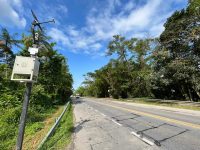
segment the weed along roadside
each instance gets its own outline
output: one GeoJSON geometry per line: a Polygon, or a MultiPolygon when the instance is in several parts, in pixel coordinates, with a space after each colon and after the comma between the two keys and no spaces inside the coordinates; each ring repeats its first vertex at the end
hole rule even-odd
{"type": "Polygon", "coordinates": [[[69,103],[64,109],[63,113],[60,116],[60,120],[56,121],[56,122],[53,126],[49,131],[42,141],[38,147],[38,150],[55,149],[63,149],[67,147],[71,140],[71,136],[73,131],[73,108],[71,103],[69,103]]]}
{"type": "Polygon", "coordinates": [[[23,147],[23,149],[28,150],[33,149],[37,149],[37,148],[41,141],[42,140],[53,125],[55,122],[56,118],[58,118],[62,112],[64,107],[64,106],[60,105],[62,106],[56,106],[56,107],[51,109],[48,114],[43,121],[38,122],[31,124],[27,124],[27,127],[25,131],[25,137],[23,147]]]}

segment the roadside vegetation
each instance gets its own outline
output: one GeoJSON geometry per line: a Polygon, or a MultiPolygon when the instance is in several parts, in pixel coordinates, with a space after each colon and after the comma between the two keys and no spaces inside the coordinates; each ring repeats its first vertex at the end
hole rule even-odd
{"type": "MultiPolygon", "coordinates": [[[[154,105],[163,106],[177,108],[183,109],[194,110],[200,111],[200,104],[191,103],[190,104],[187,100],[185,104],[184,101],[168,100],[155,99],[143,98],[129,98],[125,100],[127,101],[125,102],[136,103],[145,104],[154,105]]],[[[124,99],[111,99],[113,100],[120,101],[124,101],[124,99]]]]}
{"type": "Polygon", "coordinates": [[[185,100],[196,101],[200,101],[200,27],[199,23],[200,17],[200,12],[199,8],[200,4],[200,0],[195,0],[191,1],[188,1],[188,7],[174,13],[168,19],[164,25],[165,29],[159,38],[137,38],[133,37],[129,39],[120,35],[115,35],[108,45],[107,56],[113,56],[109,63],[96,71],[87,73],[85,76],[85,80],[82,86],[78,88],[76,92],[83,96],[107,97],[111,96],[116,99],[121,98],[125,98],[146,97],[164,99],[185,100]]]}
{"type": "Polygon", "coordinates": [[[54,111],[47,116],[43,121],[34,123],[33,124],[29,124],[27,125],[24,137],[24,141],[23,148],[25,150],[33,150],[37,149],[37,148],[43,139],[49,131],[54,124],[56,119],[60,116],[63,110],[64,106],[63,105],[59,105],[61,106],[57,106],[54,110],[53,108],[54,111]]]}
{"type": "Polygon", "coordinates": [[[43,145],[39,150],[53,149],[57,149],[62,150],[66,149],[69,144],[70,143],[72,138],[71,138],[73,131],[73,108],[71,104],[70,105],[67,111],[66,111],[59,124],[56,128],[53,134],[43,145]]]}
{"type": "MultiPolygon", "coordinates": [[[[40,51],[38,55],[40,59],[40,68],[38,82],[33,85],[30,101],[28,113],[26,133],[25,134],[29,136],[33,135],[45,127],[44,120],[49,117],[56,112],[59,107],[58,106],[65,104],[72,93],[72,76],[69,71],[67,63],[67,59],[62,55],[57,52],[54,47],[56,43],[49,43],[49,38],[42,34],[41,39],[41,46],[40,51]]],[[[18,126],[22,108],[23,96],[25,89],[25,83],[14,82],[10,80],[12,70],[14,61],[15,55],[29,56],[28,47],[32,45],[32,38],[28,35],[23,34],[19,40],[14,39],[15,37],[10,34],[4,27],[0,33],[0,111],[0,149],[3,150],[11,149],[15,146],[18,130],[18,126]],[[14,54],[13,49],[18,52],[14,54]]]]}

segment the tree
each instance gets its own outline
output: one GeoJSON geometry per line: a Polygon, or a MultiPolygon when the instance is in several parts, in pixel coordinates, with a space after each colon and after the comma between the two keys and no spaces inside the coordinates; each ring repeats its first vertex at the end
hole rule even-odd
{"type": "Polygon", "coordinates": [[[108,47],[107,55],[117,54],[117,59],[111,59],[108,64],[99,69],[94,72],[87,73],[84,83],[84,87],[87,94],[91,96],[104,97],[110,95],[115,98],[140,97],[149,96],[150,90],[149,84],[150,66],[148,63],[150,62],[150,52],[151,48],[150,46],[153,41],[152,39],[140,39],[132,38],[131,40],[127,40],[123,37],[119,35],[113,36],[113,40],[109,42],[108,47]]]}
{"type": "Polygon", "coordinates": [[[85,93],[85,89],[86,91],[85,87],[82,86],[78,87],[78,88],[75,92],[75,94],[79,94],[82,98],[82,96],[86,96],[85,93]]]}
{"type": "Polygon", "coordinates": [[[165,95],[170,98],[183,98],[192,100],[196,100],[200,98],[199,79],[200,74],[199,73],[199,68],[198,63],[200,60],[199,54],[200,42],[199,33],[200,29],[198,23],[200,19],[196,12],[195,3],[199,0],[195,0],[190,2],[188,8],[184,10],[177,11],[169,18],[165,24],[165,31],[161,34],[160,39],[160,46],[157,57],[155,58],[154,73],[153,85],[158,89],[163,91],[163,96],[165,92],[165,95]]]}
{"type": "Polygon", "coordinates": [[[15,34],[11,36],[9,32],[8,32],[6,28],[2,28],[1,30],[0,37],[0,54],[1,60],[5,55],[5,59],[4,63],[8,64],[8,65],[12,66],[14,58],[14,53],[13,55],[12,47],[15,46],[20,48],[20,46],[21,40],[17,40],[13,38],[18,34],[15,34]]]}
{"type": "Polygon", "coordinates": [[[85,75],[85,81],[83,82],[85,89],[85,94],[90,96],[103,97],[107,97],[108,95],[108,88],[109,86],[107,82],[105,74],[107,69],[106,67],[102,67],[101,69],[95,71],[94,73],[90,72],[85,75]]]}
{"type": "Polygon", "coordinates": [[[113,40],[109,42],[108,47],[107,55],[109,56],[114,54],[115,52],[118,56],[117,60],[118,59],[121,62],[127,62],[127,52],[128,46],[127,48],[128,41],[125,40],[125,37],[123,37],[119,35],[114,35],[113,38],[113,40]]]}

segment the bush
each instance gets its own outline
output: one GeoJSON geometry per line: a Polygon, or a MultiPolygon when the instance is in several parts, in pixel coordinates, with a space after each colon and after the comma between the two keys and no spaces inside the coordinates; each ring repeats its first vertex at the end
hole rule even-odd
{"type": "Polygon", "coordinates": [[[53,105],[52,104],[51,95],[46,92],[45,91],[43,86],[41,85],[35,85],[32,90],[30,101],[30,104],[33,106],[43,106],[39,108],[45,107],[49,107],[53,105]]]}
{"type": "Polygon", "coordinates": [[[0,108],[11,108],[16,107],[20,105],[20,101],[18,97],[15,95],[12,94],[14,93],[2,93],[0,97],[0,108]]]}

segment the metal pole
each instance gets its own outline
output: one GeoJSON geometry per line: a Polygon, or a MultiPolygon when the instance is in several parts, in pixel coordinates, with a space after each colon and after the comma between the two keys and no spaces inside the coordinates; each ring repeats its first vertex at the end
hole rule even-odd
{"type": "Polygon", "coordinates": [[[17,142],[16,150],[22,150],[23,139],[24,137],[24,133],[26,121],[28,108],[29,101],[32,87],[32,83],[31,82],[27,82],[26,85],[26,89],[24,94],[24,98],[22,110],[21,116],[20,118],[19,131],[18,135],[17,142]]]}
{"type": "MultiPolygon", "coordinates": [[[[17,141],[16,150],[22,150],[23,141],[24,137],[24,133],[25,129],[26,121],[27,116],[28,108],[29,101],[32,87],[32,82],[27,82],[26,85],[26,89],[24,95],[24,99],[23,104],[22,111],[20,119],[19,129],[17,141]]],[[[36,46],[35,43],[36,43],[35,40],[35,36],[34,27],[35,27],[33,24],[31,29],[33,34],[33,44],[34,48],[36,46]]],[[[34,57],[32,54],[31,57],[34,57]]]]}
{"type": "MultiPolygon", "coordinates": [[[[27,115],[28,110],[28,106],[31,92],[32,86],[32,82],[27,82],[26,85],[26,89],[24,95],[24,99],[23,104],[22,111],[20,119],[19,129],[17,141],[16,150],[22,150],[22,149],[24,134],[25,127],[27,115]]],[[[33,47],[36,48],[37,48],[37,47],[39,43],[38,35],[35,31],[35,27],[38,26],[42,32],[42,29],[40,25],[41,24],[43,23],[38,23],[38,21],[35,15],[32,10],[32,14],[35,19],[32,24],[31,31],[32,31],[33,39],[33,47]]],[[[35,57],[35,53],[34,55],[31,55],[31,57],[35,57]]]]}

